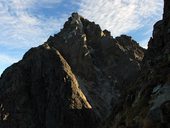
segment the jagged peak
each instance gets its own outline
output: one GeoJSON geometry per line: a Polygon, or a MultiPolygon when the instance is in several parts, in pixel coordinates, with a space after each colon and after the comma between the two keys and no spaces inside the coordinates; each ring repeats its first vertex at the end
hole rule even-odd
{"type": "Polygon", "coordinates": [[[71,15],[72,20],[75,19],[79,20],[84,19],[83,15],[82,17],[78,12],[73,12],[71,15]]]}
{"type": "Polygon", "coordinates": [[[59,33],[54,35],[54,38],[52,35],[47,41],[47,43],[53,46],[56,45],[58,48],[58,42],[62,42],[60,43],[61,45],[66,44],[74,44],[84,46],[88,45],[90,47],[94,48],[98,45],[100,45],[100,42],[112,40],[114,42],[115,39],[121,46],[125,46],[129,47],[130,46],[139,47],[139,44],[134,40],[133,40],[131,36],[123,35],[113,38],[110,31],[106,29],[102,30],[99,25],[94,22],[90,21],[87,19],[86,19],[77,12],[73,12],[66,22],[65,23],[63,28],[59,33]],[[80,43],[75,43],[78,42],[80,43]],[[57,41],[57,45],[56,43],[57,41]]]}
{"type": "Polygon", "coordinates": [[[85,19],[83,17],[76,12],[73,12],[69,18],[68,17],[68,21],[65,22],[63,30],[64,29],[70,29],[71,28],[75,30],[79,30],[81,34],[82,32],[83,34],[83,26],[82,19],[85,19]]]}

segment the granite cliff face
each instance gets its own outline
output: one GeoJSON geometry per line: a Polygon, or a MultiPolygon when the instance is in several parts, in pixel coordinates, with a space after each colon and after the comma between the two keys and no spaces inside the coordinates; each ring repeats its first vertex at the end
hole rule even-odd
{"type": "Polygon", "coordinates": [[[169,9],[170,2],[165,0],[165,5],[163,19],[154,25],[153,37],[150,39],[147,50],[140,47],[137,42],[133,40],[130,36],[124,35],[114,38],[112,37],[110,32],[106,30],[101,30],[100,26],[84,18],[77,13],[73,13],[59,33],[52,36],[43,44],[35,48],[31,48],[24,56],[22,60],[15,64],[5,70],[0,78],[0,127],[3,128],[107,128],[157,128],[162,127],[169,128],[170,102],[170,85],[170,37],[170,17],[169,9]]]}

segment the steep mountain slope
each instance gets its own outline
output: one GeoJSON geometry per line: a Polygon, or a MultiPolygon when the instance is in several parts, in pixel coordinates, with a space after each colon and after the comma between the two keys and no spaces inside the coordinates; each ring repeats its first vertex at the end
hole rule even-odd
{"type": "Polygon", "coordinates": [[[91,104],[101,119],[109,114],[112,107],[116,102],[119,102],[119,96],[122,90],[119,90],[118,87],[123,88],[120,86],[125,86],[132,82],[137,75],[140,68],[140,63],[144,55],[144,49],[139,46],[136,42],[129,37],[125,35],[123,35],[114,39],[110,34],[110,32],[106,30],[102,31],[99,26],[94,23],[89,21],[76,13],[73,13],[72,15],[66,23],[60,33],[59,33],[53,37],[50,37],[46,43],[55,48],[59,50],[64,57],[72,68],[73,72],[75,73],[84,93],[85,93],[91,104]]]}
{"type": "Polygon", "coordinates": [[[1,121],[0,126],[6,128],[28,128],[26,127],[33,128],[63,128],[82,127],[94,127],[96,123],[96,118],[93,111],[91,106],[84,95],[80,89],[77,81],[68,64],[56,49],[51,48],[47,45],[43,45],[39,47],[29,50],[25,55],[23,59],[18,63],[9,68],[5,72],[2,76],[0,81],[1,89],[0,88],[1,94],[0,100],[1,102],[1,121]],[[85,123],[88,122],[88,124],[85,123]]]}
{"type": "Polygon", "coordinates": [[[103,128],[107,127],[108,128],[124,128],[128,127],[133,128],[170,128],[170,0],[164,0],[164,10],[163,19],[157,22],[154,26],[153,35],[150,40],[148,44],[148,49],[143,60],[143,63],[140,75],[134,83],[128,86],[130,87],[127,92],[122,103],[116,106],[120,109],[114,109],[112,112],[112,116],[109,117],[101,127],[103,128]]]}
{"type": "Polygon", "coordinates": [[[145,50],[138,45],[130,36],[123,35],[114,39],[107,30],[102,31],[99,25],[96,24],[85,19],[77,13],[73,13],[72,15],[64,25],[64,28],[57,34],[51,37],[42,45],[36,48],[32,48],[24,55],[23,59],[5,70],[0,79],[0,127],[5,128],[95,128],[105,119],[109,116],[113,107],[122,102],[122,97],[131,83],[135,81],[141,68],[140,64],[144,56],[145,50]]]}

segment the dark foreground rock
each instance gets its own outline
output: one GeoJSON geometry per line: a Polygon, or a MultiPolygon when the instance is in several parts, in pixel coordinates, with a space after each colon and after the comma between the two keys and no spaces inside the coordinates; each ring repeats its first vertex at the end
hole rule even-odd
{"type": "Polygon", "coordinates": [[[136,128],[170,128],[170,0],[164,0],[164,10],[163,19],[159,21],[154,25],[153,34],[148,44],[148,48],[146,52],[140,74],[136,81],[128,86],[130,87],[124,96],[123,102],[116,106],[120,109],[114,109],[110,117],[103,123],[102,128],[136,128]]]}
{"type": "Polygon", "coordinates": [[[3,128],[85,128],[89,127],[93,128],[96,127],[96,123],[97,119],[93,111],[91,106],[87,100],[85,96],[79,88],[76,78],[72,72],[71,69],[67,63],[57,50],[51,48],[47,45],[44,45],[37,48],[33,48],[26,53],[23,59],[19,63],[15,64],[7,69],[2,76],[0,81],[1,89],[0,88],[1,96],[0,94],[1,114],[0,127],[3,128]]]}

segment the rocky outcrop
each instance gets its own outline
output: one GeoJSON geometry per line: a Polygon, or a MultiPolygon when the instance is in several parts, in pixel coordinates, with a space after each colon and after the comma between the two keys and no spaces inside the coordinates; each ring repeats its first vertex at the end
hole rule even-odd
{"type": "Polygon", "coordinates": [[[32,48],[24,55],[23,59],[5,70],[0,79],[0,127],[5,128],[83,128],[95,128],[105,119],[111,114],[111,110],[121,103],[122,103],[122,98],[125,94],[130,83],[134,82],[141,68],[141,62],[144,56],[145,50],[138,45],[131,37],[124,35],[114,38],[111,36],[110,32],[106,30],[102,31],[99,25],[84,18],[77,13],[73,13],[72,15],[64,25],[64,28],[59,33],[52,36],[42,45],[36,48],[32,48]]]}
{"type": "Polygon", "coordinates": [[[153,34],[148,44],[148,48],[145,55],[141,69],[141,71],[138,77],[135,82],[130,85],[126,93],[123,97],[124,100],[116,107],[120,109],[114,109],[111,116],[107,119],[102,127],[113,128],[128,128],[126,127],[135,128],[169,128],[170,126],[170,88],[170,66],[169,68],[170,62],[170,34],[169,36],[170,19],[169,10],[170,12],[169,4],[170,6],[170,1],[166,0],[164,1],[165,5],[164,10],[163,19],[159,21],[154,25],[153,34]]]}
{"type": "Polygon", "coordinates": [[[82,89],[86,94],[86,95],[98,116],[102,119],[106,117],[110,114],[110,111],[116,102],[118,102],[121,94],[123,91],[119,88],[126,88],[130,82],[132,82],[137,75],[140,68],[140,63],[143,59],[145,50],[138,45],[131,37],[124,35],[115,38],[115,39],[111,36],[110,32],[106,30],[102,31],[99,25],[89,21],[78,14],[74,12],[72,15],[64,25],[64,28],[59,33],[48,39],[45,43],[54,48],[60,51],[60,52],[65,58],[70,66],[77,77],[79,82],[82,89]]]}
{"type": "Polygon", "coordinates": [[[3,74],[0,80],[0,99],[1,109],[0,113],[1,117],[0,122],[0,127],[3,128],[67,128],[86,128],[88,127],[95,128],[97,119],[92,109],[92,107],[80,89],[78,82],[70,67],[65,60],[58,51],[54,49],[47,45],[43,45],[36,48],[33,48],[27,52],[24,56],[23,60],[18,63],[13,65],[6,70],[3,74]]]}

